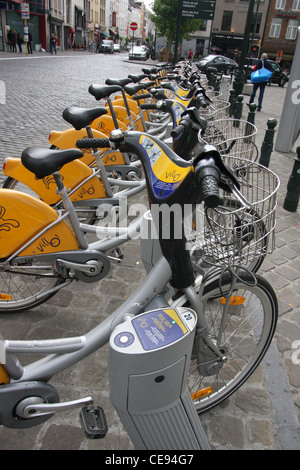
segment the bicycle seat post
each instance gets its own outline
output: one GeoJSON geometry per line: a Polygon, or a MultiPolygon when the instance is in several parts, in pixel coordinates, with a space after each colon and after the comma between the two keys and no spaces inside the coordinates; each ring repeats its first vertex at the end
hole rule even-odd
{"type": "MultiPolygon", "coordinates": [[[[93,149],[92,152],[97,162],[97,165],[100,171],[101,176],[101,180],[105,188],[106,194],[109,197],[113,197],[113,193],[110,185],[105,167],[102,161],[101,155],[98,149],[93,149]]],[[[88,138],[94,138],[93,131],[89,124],[86,128],[88,138]]]]}
{"type": "Polygon", "coordinates": [[[111,114],[114,124],[115,128],[118,129],[119,127],[118,122],[110,97],[107,97],[105,98],[108,104],[111,114]]]}
{"type": "Polygon", "coordinates": [[[128,103],[125,91],[122,87],[121,94],[122,92],[122,94],[125,107],[129,120],[133,130],[136,130],[135,124],[133,119],[131,113],[128,103]]]}
{"type": "Polygon", "coordinates": [[[53,174],[57,187],[57,192],[61,197],[65,209],[68,214],[69,219],[77,239],[79,244],[82,249],[87,249],[88,245],[87,241],[81,229],[79,220],[77,216],[76,211],[68,195],[68,189],[64,186],[63,181],[58,171],[53,173],[53,174]]]}

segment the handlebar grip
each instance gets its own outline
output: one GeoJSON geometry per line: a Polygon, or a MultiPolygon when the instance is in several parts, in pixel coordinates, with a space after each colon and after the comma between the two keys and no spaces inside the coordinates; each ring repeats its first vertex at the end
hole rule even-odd
{"type": "Polygon", "coordinates": [[[196,97],[197,106],[198,105],[202,108],[207,108],[208,104],[205,99],[201,96],[200,96],[196,97]]]}
{"type": "Polygon", "coordinates": [[[140,107],[142,109],[157,109],[156,103],[143,103],[145,104],[141,104],[140,107]]]}
{"type": "Polygon", "coordinates": [[[214,208],[220,205],[221,201],[219,195],[219,183],[221,174],[219,169],[216,165],[213,157],[201,160],[197,163],[195,168],[196,176],[199,182],[201,187],[202,199],[208,208],[214,208]]]}
{"type": "Polygon", "coordinates": [[[110,147],[110,140],[107,138],[89,138],[85,139],[77,139],[76,144],[77,148],[105,148],[110,147]]]}
{"type": "Polygon", "coordinates": [[[215,176],[211,175],[208,175],[203,178],[201,182],[202,194],[203,200],[207,207],[210,208],[214,208],[220,205],[219,189],[218,182],[218,181],[215,176]]]}
{"type": "Polygon", "coordinates": [[[151,96],[150,92],[145,94],[134,95],[130,98],[137,101],[140,100],[147,98],[150,98],[151,96]]]}
{"type": "Polygon", "coordinates": [[[184,132],[186,127],[183,124],[179,124],[178,126],[171,131],[171,137],[175,138],[177,137],[184,132]]]}

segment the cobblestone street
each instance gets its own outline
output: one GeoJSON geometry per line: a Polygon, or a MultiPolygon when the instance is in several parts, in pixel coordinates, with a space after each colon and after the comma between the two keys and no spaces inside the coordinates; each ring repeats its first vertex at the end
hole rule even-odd
{"type": "MultiPolygon", "coordinates": [[[[278,194],[276,237],[276,248],[263,263],[260,273],[274,286],[279,304],[279,320],[275,338],[262,364],[242,387],[229,399],[200,417],[213,450],[300,450],[300,355],[299,351],[300,333],[300,207],[293,213],[284,210],[283,206],[288,180],[292,170],[298,141],[292,152],[283,155],[273,150],[269,167],[280,176],[281,184],[278,194]]],[[[38,52],[30,57],[0,53],[0,81],[4,82],[6,91],[6,103],[0,104],[0,167],[7,156],[19,156],[25,147],[38,145],[48,147],[48,135],[53,130],[63,130],[71,126],[62,119],[62,112],[67,106],[92,107],[100,105],[88,92],[88,87],[93,83],[105,84],[106,78],[123,78],[139,72],[148,63],[128,63],[126,53],[107,55],[82,52],[61,53],[55,56],[38,52]]],[[[77,282],[60,291],[48,302],[25,313],[0,315],[0,331],[4,338],[17,339],[39,339],[83,335],[114,311],[139,284],[144,276],[138,241],[131,241],[124,246],[124,261],[113,265],[109,274],[103,281],[88,284],[77,282]]],[[[94,402],[104,408],[109,428],[106,438],[98,441],[86,440],[79,426],[77,410],[59,413],[43,424],[29,429],[16,430],[0,427],[0,450],[132,450],[133,446],[109,400],[106,347],[70,369],[56,376],[50,383],[56,387],[62,402],[92,395],[94,402]]],[[[274,85],[266,88],[262,112],[256,113],[255,122],[258,129],[256,144],[261,148],[269,118],[276,118],[279,125],[286,89],[274,85]]],[[[143,192],[138,201],[147,204],[147,197],[143,192]]],[[[242,118],[247,118],[248,108],[244,105],[242,118]]],[[[0,186],[5,179],[0,174],[0,186]]],[[[244,95],[244,104],[250,98],[244,95]]]]}

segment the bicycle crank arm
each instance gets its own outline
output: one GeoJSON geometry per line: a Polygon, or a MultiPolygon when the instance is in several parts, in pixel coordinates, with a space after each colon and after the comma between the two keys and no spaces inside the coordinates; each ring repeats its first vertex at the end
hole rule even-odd
{"type": "Polygon", "coordinates": [[[93,400],[91,397],[87,397],[80,399],[59,403],[45,403],[42,398],[38,397],[28,397],[23,400],[18,404],[16,408],[16,412],[17,416],[24,419],[28,419],[46,415],[51,414],[58,412],[71,410],[77,408],[84,406],[93,404],[93,400]]]}
{"type": "Polygon", "coordinates": [[[55,259],[55,270],[62,275],[66,277],[68,274],[68,270],[73,270],[76,278],[85,282],[95,282],[105,277],[109,271],[110,267],[110,262],[107,256],[101,252],[93,250],[94,251],[82,252],[78,251],[66,253],[63,254],[63,257],[55,259]]]}
{"type": "Polygon", "coordinates": [[[93,275],[97,274],[100,270],[100,268],[99,264],[96,260],[92,260],[88,261],[84,264],[80,263],[77,263],[61,259],[57,259],[56,262],[58,263],[62,263],[66,268],[71,269],[72,269],[83,272],[88,274],[93,275]]]}

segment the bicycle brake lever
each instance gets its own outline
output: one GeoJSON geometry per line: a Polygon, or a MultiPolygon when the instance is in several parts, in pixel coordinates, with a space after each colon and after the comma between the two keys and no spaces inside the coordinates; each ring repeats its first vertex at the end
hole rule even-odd
{"type": "Polygon", "coordinates": [[[241,203],[246,209],[253,209],[253,204],[250,203],[243,195],[239,190],[233,183],[232,181],[228,181],[230,182],[226,182],[226,183],[229,187],[231,191],[235,196],[241,203]]]}

